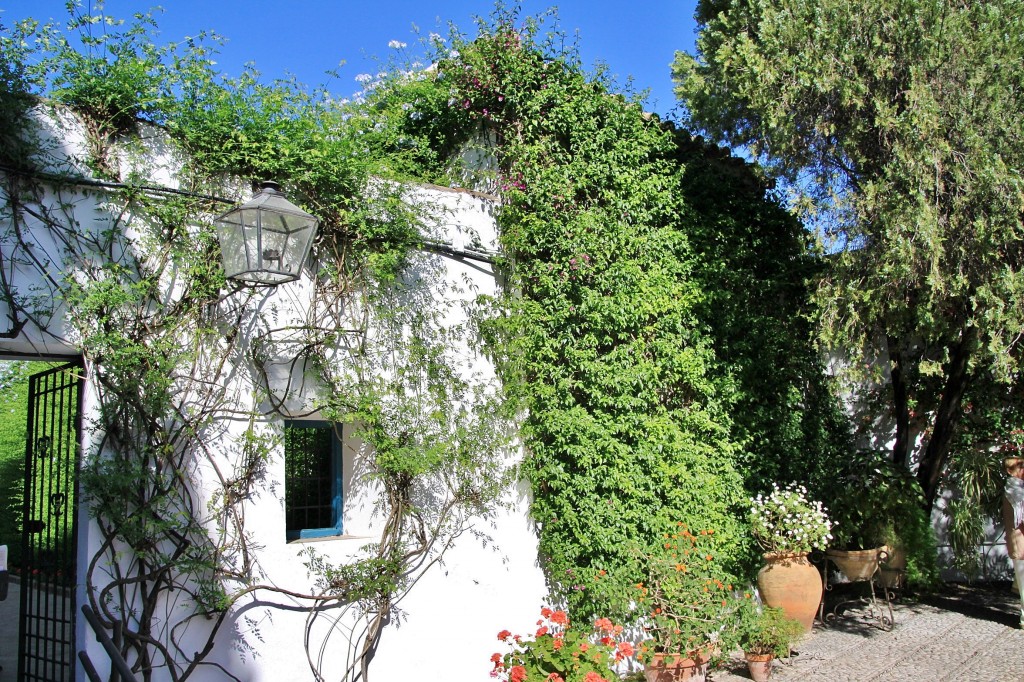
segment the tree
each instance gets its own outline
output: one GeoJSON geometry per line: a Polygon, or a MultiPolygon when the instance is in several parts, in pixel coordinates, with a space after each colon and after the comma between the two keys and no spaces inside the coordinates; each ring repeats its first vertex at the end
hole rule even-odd
{"type": "Polygon", "coordinates": [[[1011,385],[1018,380],[1024,324],[1024,225],[1021,220],[1024,201],[1024,77],[1017,66],[1024,60],[1024,2],[1012,0],[979,3],[932,0],[842,2],[835,0],[701,0],[696,13],[700,29],[697,57],[679,53],[673,67],[679,96],[688,108],[690,123],[710,135],[751,152],[790,187],[793,203],[819,235],[828,266],[816,289],[821,338],[829,347],[847,349],[862,378],[880,380],[888,394],[881,415],[895,422],[894,462],[909,466],[914,458],[914,434],[922,432],[917,474],[928,510],[932,508],[965,406],[964,396],[978,381],[991,379],[1011,385]],[[876,358],[888,358],[888,365],[872,377],[876,358]]]}

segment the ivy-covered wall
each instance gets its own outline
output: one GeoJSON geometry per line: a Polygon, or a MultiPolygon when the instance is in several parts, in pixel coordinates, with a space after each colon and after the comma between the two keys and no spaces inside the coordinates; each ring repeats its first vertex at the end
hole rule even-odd
{"type": "Polygon", "coordinates": [[[409,149],[412,168],[425,175],[439,172],[433,156],[451,142],[439,130],[485,131],[496,155],[503,204],[499,219],[510,290],[493,302],[495,317],[483,327],[507,391],[525,416],[521,431],[528,453],[523,470],[532,485],[542,561],[553,595],[567,603],[577,616],[636,617],[629,609],[638,572],[635,555],[656,556],[663,536],[679,523],[713,531],[720,556],[734,576],[748,579],[756,561],[743,522],[747,494],[765,490],[776,480],[820,484],[851,445],[847,423],[811,342],[807,283],[817,266],[806,235],[756,168],[644,112],[640,99],[620,92],[599,73],[589,75],[558,35],[542,24],[499,11],[473,41],[457,41],[441,57],[431,79],[393,89],[376,101],[398,146],[409,149]]]}

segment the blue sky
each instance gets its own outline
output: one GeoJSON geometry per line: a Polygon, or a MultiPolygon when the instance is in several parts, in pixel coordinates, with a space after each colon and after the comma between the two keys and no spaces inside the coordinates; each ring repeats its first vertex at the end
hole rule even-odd
{"type": "MultiPolygon", "coordinates": [[[[237,76],[246,62],[253,61],[269,80],[291,72],[310,87],[327,82],[326,72],[345,60],[339,79],[329,82],[329,89],[338,96],[347,96],[359,90],[356,74],[377,72],[378,60],[387,60],[390,41],[406,42],[414,57],[417,41],[414,24],[424,37],[431,31],[446,35],[449,21],[471,36],[475,31],[474,16],[489,16],[495,7],[491,0],[279,0],[272,2],[265,0],[167,0],[150,2],[137,0],[109,0],[104,4],[107,14],[121,18],[160,5],[164,11],[156,15],[163,40],[170,42],[209,28],[228,39],[216,61],[223,72],[237,76]]],[[[644,3],[618,0],[575,0],[551,2],[521,1],[522,16],[536,15],[551,7],[558,7],[559,26],[571,37],[578,32],[580,52],[585,66],[603,61],[620,84],[632,75],[635,90],[650,90],[648,109],[665,116],[675,107],[669,65],[676,50],[692,51],[695,37],[694,0],[648,0],[644,3]]],[[[6,27],[25,17],[65,20],[64,0],[0,0],[0,19],[6,27]]],[[[80,0],[88,8],[91,0],[80,0]]]]}

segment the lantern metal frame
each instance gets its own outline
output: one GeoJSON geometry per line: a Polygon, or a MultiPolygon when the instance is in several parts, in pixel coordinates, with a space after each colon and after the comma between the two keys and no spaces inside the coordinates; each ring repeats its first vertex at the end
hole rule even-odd
{"type": "Polygon", "coordinates": [[[275,182],[264,181],[260,183],[258,191],[251,200],[220,215],[214,221],[221,248],[222,262],[226,278],[252,284],[275,285],[297,280],[301,274],[317,232],[318,220],[288,201],[275,182]]]}

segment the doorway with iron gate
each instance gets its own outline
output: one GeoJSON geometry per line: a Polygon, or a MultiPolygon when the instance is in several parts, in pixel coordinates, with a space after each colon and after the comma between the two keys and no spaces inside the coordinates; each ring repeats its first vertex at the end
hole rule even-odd
{"type": "Polygon", "coordinates": [[[17,556],[17,583],[12,591],[18,594],[17,677],[5,668],[0,678],[39,682],[68,682],[75,677],[75,657],[76,520],[82,419],[82,371],[80,365],[71,363],[49,366],[30,375],[28,380],[20,547],[17,556]]]}

